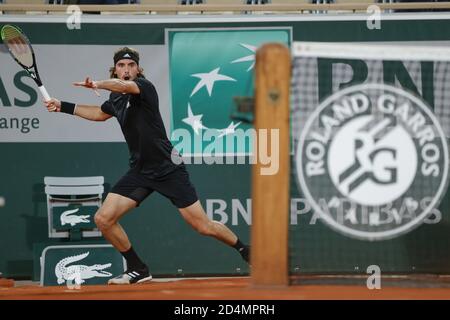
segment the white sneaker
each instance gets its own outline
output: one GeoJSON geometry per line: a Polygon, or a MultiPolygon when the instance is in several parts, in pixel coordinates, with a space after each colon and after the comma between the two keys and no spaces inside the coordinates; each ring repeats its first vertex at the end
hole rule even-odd
{"type": "Polygon", "coordinates": [[[147,268],[140,270],[128,270],[126,271],[122,274],[116,277],[109,280],[108,283],[109,285],[113,284],[118,285],[131,284],[148,282],[152,280],[152,276],[149,272],[147,268]]]}

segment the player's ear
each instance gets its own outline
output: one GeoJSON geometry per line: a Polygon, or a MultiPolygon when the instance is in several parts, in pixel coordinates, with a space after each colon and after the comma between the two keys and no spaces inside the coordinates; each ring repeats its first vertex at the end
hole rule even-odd
{"type": "Polygon", "coordinates": [[[139,70],[138,75],[138,77],[145,77],[144,74],[144,69],[143,68],[139,66],[138,72],[139,70]]]}
{"type": "Polygon", "coordinates": [[[110,78],[117,78],[117,75],[115,70],[115,66],[111,67],[109,70],[110,74],[110,78]]]}

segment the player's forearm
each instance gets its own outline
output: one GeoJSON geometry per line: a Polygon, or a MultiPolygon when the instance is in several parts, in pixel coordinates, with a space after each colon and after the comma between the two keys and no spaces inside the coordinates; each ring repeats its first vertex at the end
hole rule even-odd
{"type": "Polygon", "coordinates": [[[113,92],[124,93],[136,93],[135,87],[137,87],[134,82],[130,81],[126,81],[119,79],[110,79],[106,80],[103,80],[95,81],[95,83],[98,89],[103,89],[108,90],[113,92]]]}
{"type": "Polygon", "coordinates": [[[103,121],[107,119],[108,117],[106,114],[101,111],[101,107],[97,106],[89,105],[83,105],[77,104],[74,110],[74,115],[76,115],[82,118],[93,121],[103,121]]]}

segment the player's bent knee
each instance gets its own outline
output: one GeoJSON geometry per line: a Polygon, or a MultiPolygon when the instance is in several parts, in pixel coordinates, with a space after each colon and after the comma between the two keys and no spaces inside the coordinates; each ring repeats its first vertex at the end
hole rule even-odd
{"type": "Polygon", "coordinates": [[[214,234],[214,229],[212,224],[208,222],[209,223],[204,223],[198,224],[194,227],[197,232],[202,235],[207,236],[213,236],[214,234]]]}
{"type": "Polygon", "coordinates": [[[114,220],[106,216],[99,211],[95,214],[94,219],[95,223],[99,229],[100,230],[106,230],[110,228],[114,223],[114,220]]]}

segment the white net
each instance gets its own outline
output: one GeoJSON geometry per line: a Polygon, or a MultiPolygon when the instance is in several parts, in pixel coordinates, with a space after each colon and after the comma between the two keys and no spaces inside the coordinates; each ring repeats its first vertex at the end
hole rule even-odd
{"type": "MultiPolygon", "coordinates": [[[[450,133],[450,48],[387,45],[327,43],[293,43],[293,67],[291,93],[291,123],[293,147],[295,151],[292,168],[292,179],[297,182],[291,193],[292,197],[304,199],[305,206],[310,208],[315,219],[310,219],[309,226],[299,232],[299,227],[292,227],[290,231],[292,269],[309,258],[338,270],[347,271],[345,266],[350,260],[354,264],[376,259],[391,266],[391,270],[405,269],[406,258],[401,256],[401,240],[384,248],[369,243],[380,243],[414,233],[417,227],[425,223],[432,227],[449,220],[441,201],[449,202],[447,194],[449,158],[448,141],[450,133]],[[329,251],[339,250],[346,261],[337,261],[329,251]],[[323,257],[308,251],[318,249],[325,253],[323,257]],[[318,228],[317,220],[327,226],[326,230],[318,228]],[[352,245],[353,252],[346,251],[352,245]]],[[[437,256],[441,255],[439,246],[433,246],[437,256]]],[[[450,245],[450,237],[445,237],[446,246],[450,245]]],[[[427,240],[434,239],[430,233],[427,240]]],[[[415,251],[411,256],[419,256],[415,251]]]]}

